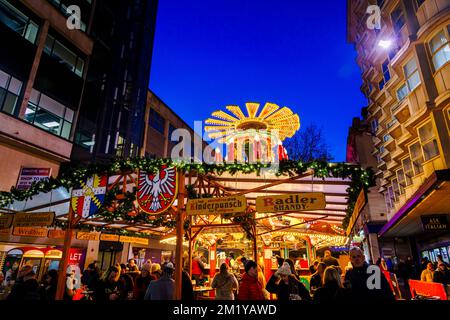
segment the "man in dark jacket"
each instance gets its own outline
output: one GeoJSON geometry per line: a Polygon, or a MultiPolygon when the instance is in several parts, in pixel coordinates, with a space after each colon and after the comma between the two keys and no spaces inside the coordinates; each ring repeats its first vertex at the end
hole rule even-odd
{"type": "Polygon", "coordinates": [[[344,286],[349,289],[352,299],[357,300],[375,300],[394,301],[394,295],[384,275],[379,267],[375,265],[369,265],[365,260],[363,251],[357,247],[350,248],[350,260],[353,268],[347,271],[345,275],[344,286]],[[372,270],[368,270],[369,266],[373,269],[377,268],[377,272],[374,274],[372,270]],[[375,276],[378,274],[379,278],[372,281],[373,280],[368,278],[375,276]],[[379,288],[371,286],[378,283],[380,284],[379,288]]]}
{"type": "Polygon", "coordinates": [[[440,283],[444,285],[444,288],[448,285],[450,284],[450,272],[444,262],[439,262],[438,267],[434,272],[433,277],[433,281],[437,283],[440,283]]]}
{"type": "Polygon", "coordinates": [[[27,265],[21,269],[19,273],[16,281],[10,293],[7,298],[7,300],[19,300],[23,301],[40,300],[41,298],[40,289],[39,284],[36,279],[36,275],[31,266],[27,265]]]}
{"type": "Polygon", "coordinates": [[[281,301],[294,300],[311,300],[311,298],[308,291],[301,282],[297,280],[293,274],[290,265],[285,261],[282,266],[273,274],[266,286],[266,290],[277,295],[277,299],[281,301]]]}
{"type": "Polygon", "coordinates": [[[339,267],[339,263],[338,260],[331,255],[331,251],[327,250],[324,253],[324,258],[323,256],[322,262],[325,263],[327,267],[330,266],[334,266],[339,267]]]}

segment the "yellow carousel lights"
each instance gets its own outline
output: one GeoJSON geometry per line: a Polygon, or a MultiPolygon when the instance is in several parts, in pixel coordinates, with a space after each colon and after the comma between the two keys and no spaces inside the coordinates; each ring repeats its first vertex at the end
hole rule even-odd
{"type": "Polygon", "coordinates": [[[213,112],[211,117],[205,121],[205,130],[210,138],[217,139],[218,142],[227,144],[227,150],[226,161],[235,161],[250,160],[259,161],[263,160],[272,161],[276,159],[273,150],[274,144],[278,144],[278,161],[287,158],[286,150],[282,147],[282,143],[285,139],[293,136],[300,127],[300,119],[298,115],[293,113],[291,109],[284,107],[280,108],[277,104],[267,102],[260,110],[260,103],[249,102],[245,104],[247,116],[239,106],[233,105],[226,106],[227,112],[220,110],[213,112]]]}

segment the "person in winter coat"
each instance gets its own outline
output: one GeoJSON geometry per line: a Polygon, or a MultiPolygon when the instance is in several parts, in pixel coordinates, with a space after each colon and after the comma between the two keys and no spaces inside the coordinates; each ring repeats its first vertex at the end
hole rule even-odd
{"type": "Polygon", "coordinates": [[[156,280],[155,276],[150,274],[151,270],[151,266],[148,264],[144,264],[142,267],[141,273],[137,276],[134,282],[134,289],[133,291],[134,299],[139,300],[143,300],[144,298],[150,282],[156,280]]]}
{"type": "Polygon", "coordinates": [[[41,292],[42,300],[47,301],[53,301],[55,300],[57,288],[58,274],[57,270],[50,270],[44,275],[43,286],[41,292]]]}
{"type": "Polygon", "coordinates": [[[291,268],[288,262],[284,262],[282,266],[272,275],[268,282],[266,286],[266,290],[277,295],[277,299],[281,301],[294,300],[311,300],[308,290],[304,286],[292,273],[291,268]]]}
{"type": "Polygon", "coordinates": [[[152,263],[151,270],[151,275],[152,275],[157,279],[158,279],[162,276],[162,272],[160,264],[156,263],[152,263]]]}
{"type": "Polygon", "coordinates": [[[372,300],[391,301],[395,300],[394,295],[387,281],[380,268],[375,265],[371,265],[371,269],[377,270],[380,277],[380,288],[371,288],[367,285],[369,276],[373,276],[373,271],[368,270],[369,266],[365,261],[364,252],[358,247],[352,247],[349,252],[350,258],[353,268],[347,271],[345,275],[344,286],[348,289],[352,299],[355,300],[364,300],[368,301],[372,300]]]}
{"type": "Polygon", "coordinates": [[[346,290],[342,287],[341,277],[338,270],[333,266],[328,267],[324,270],[323,277],[323,282],[321,286],[314,292],[313,300],[319,302],[325,302],[340,301],[345,300],[346,296],[346,290]]]}
{"type": "Polygon", "coordinates": [[[228,271],[228,267],[226,263],[222,263],[220,267],[220,272],[216,274],[213,280],[211,287],[216,289],[215,300],[234,300],[234,296],[233,289],[237,289],[239,285],[237,280],[233,274],[228,271]]]}
{"type": "Polygon", "coordinates": [[[196,281],[196,285],[199,285],[201,279],[202,279],[205,268],[204,264],[198,252],[195,252],[194,257],[192,260],[192,270],[191,275],[192,273],[192,279],[196,281]]]}
{"type": "Polygon", "coordinates": [[[189,276],[188,271],[187,273],[184,269],[182,272],[182,290],[181,297],[182,301],[190,301],[194,300],[194,294],[192,282],[190,277],[189,276]]]}
{"type": "Polygon", "coordinates": [[[320,262],[317,267],[316,272],[311,276],[310,281],[310,288],[311,294],[314,294],[315,290],[316,290],[321,287],[322,287],[322,281],[324,272],[327,267],[325,263],[321,262],[320,262]]]}
{"type": "Polygon", "coordinates": [[[440,283],[444,285],[444,288],[446,288],[446,286],[450,284],[450,270],[449,270],[444,262],[439,262],[438,264],[438,268],[434,272],[433,277],[433,281],[437,283],[440,283]]]}
{"type": "Polygon", "coordinates": [[[161,278],[155,281],[151,281],[145,294],[144,300],[174,300],[175,287],[175,283],[172,278],[174,271],[174,265],[170,262],[165,264],[161,278]]]}
{"type": "Polygon", "coordinates": [[[121,290],[119,281],[120,274],[120,270],[113,266],[105,272],[100,280],[94,293],[94,301],[106,301],[123,299],[126,297],[121,296],[121,290]]]}
{"type": "Polygon", "coordinates": [[[31,266],[26,265],[19,271],[17,279],[14,285],[11,290],[10,294],[8,295],[7,300],[24,301],[40,300],[41,298],[39,284],[36,279],[36,275],[31,266]]]}
{"type": "Polygon", "coordinates": [[[133,293],[134,289],[134,282],[132,277],[127,273],[127,269],[125,264],[120,264],[120,274],[119,281],[121,284],[121,290],[126,298],[127,297],[128,297],[133,293]]]}
{"type": "Polygon", "coordinates": [[[245,272],[243,276],[239,287],[238,300],[264,300],[264,297],[261,284],[258,281],[258,277],[257,264],[252,260],[247,260],[245,267],[245,272]]]}

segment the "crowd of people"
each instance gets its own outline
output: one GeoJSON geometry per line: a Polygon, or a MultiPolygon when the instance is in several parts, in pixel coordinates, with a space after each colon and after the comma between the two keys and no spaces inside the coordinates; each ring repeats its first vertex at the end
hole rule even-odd
{"type": "MultiPolygon", "coordinates": [[[[310,267],[311,275],[308,289],[302,282],[291,259],[278,258],[278,268],[271,276],[267,282],[264,273],[264,266],[242,257],[238,262],[245,267],[243,274],[236,270],[233,256],[221,264],[211,283],[211,287],[215,290],[215,300],[266,300],[270,299],[316,301],[320,302],[348,300],[394,300],[394,295],[385,277],[381,276],[379,288],[369,288],[367,282],[372,273],[367,271],[370,265],[365,260],[363,251],[358,246],[349,250],[350,263],[343,271],[337,259],[332,256],[330,251],[325,251],[323,258],[314,262],[310,267]]],[[[97,260],[88,265],[81,278],[81,284],[77,285],[73,274],[67,274],[64,295],[64,300],[92,300],[97,301],[120,300],[174,300],[175,288],[174,274],[175,268],[173,262],[166,262],[161,265],[147,260],[139,269],[134,259],[130,259],[127,264],[115,264],[102,273],[97,265],[97,260]]],[[[20,271],[6,298],[10,300],[39,300],[48,301],[55,300],[57,288],[58,273],[55,269],[47,272],[39,283],[31,266],[25,265],[20,271]]],[[[187,271],[186,261],[182,262],[185,267],[182,273],[182,301],[195,300],[193,284],[202,284],[205,272],[205,262],[199,254],[195,253],[192,260],[192,279],[187,271]]],[[[423,281],[432,281],[449,284],[449,269],[443,261],[439,261],[436,270],[432,263],[425,260],[422,264],[423,270],[420,277],[423,281]]],[[[386,262],[381,259],[376,264],[382,270],[387,269],[386,262]]],[[[0,285],[4,284],[0,272],[0,285]]]]}

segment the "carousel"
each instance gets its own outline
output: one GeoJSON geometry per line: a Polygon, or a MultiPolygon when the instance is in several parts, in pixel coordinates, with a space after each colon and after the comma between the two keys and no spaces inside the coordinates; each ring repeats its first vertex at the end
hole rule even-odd
{"type": "MultiPolygon", "coordinates": [[[[205,121],[208,134],[224,146],[223,158],[220,151],[213,155],[217,163],[205,163],[143,158],[117,160],[107,165],[92,164],[88,167],[63,170],[57,178],[37,183],[26,191],[0,192],[0,219],[12,218],[19,213],[50,211],[55,212],[55,222],[45,227],[60,231],[65,236],[59,270],[66,270],[73,236],[79,232],[100,234],[99,238],[138,243],[154,239],[164,243],[172,243],[175,247],[174,261],[175,265],[176,299],[181,298],[181,278],[183,267],[190,272],[194,252],[201,255],[208,271],[201,289],[207,291],[209,282],[224,262],[229,263],[237,274],[243,273],[242,258],[256,260],[264,270],[266,280],[277,267],[277,258],[292,258],[300,275],[308,276],[308,268],[316,257],[317,251],[327,247],[348,245],[348,240],[341,225],[355,204],[357,196],[371,185],[371,173],[357,166],[344,163],[329,163],[319,162],[303,163],[289,158],[283,144],[284,140],[293,136],[300,127],[300,118],[288,108],[267,102],[261,109],[259,103],[246,103],[246,114],[237,106],[227,106],[225,111],[216,111],[205,121]]],[[[64,278],[59,278],[58,293],[62,298],[64,278]]],[[[11,219],[10,231],[14,232],[15,220],[11,219]]]]}

